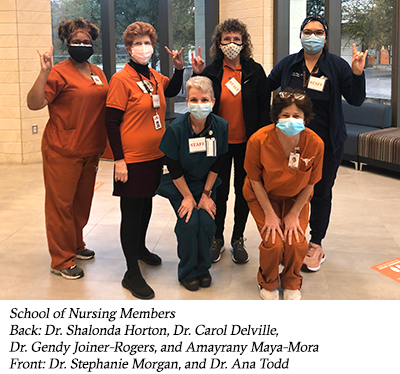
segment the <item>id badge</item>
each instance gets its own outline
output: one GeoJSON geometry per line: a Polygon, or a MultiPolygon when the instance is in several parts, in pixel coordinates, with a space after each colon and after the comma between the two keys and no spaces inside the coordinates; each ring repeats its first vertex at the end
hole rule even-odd
{"type": "Polygon", "coordinates": [[[311,76],[308,84],[308,88],[311,89],[322,92],[324,88],[325,83],[325,79],[311,76]]]}
{"type": "Polygon", "coordinates": [[[168,174],[169,174],[169,171],[167,165],[164,164],[163,167],[162,171],[163,175],[168,174]]]}
{"type": "Polygon", "coordinates": [[[300,154],[299,153],[291,152],[289,156],[289,160],[288,164],[289,168],[296,170],[298,169],[299,164],[300,154]]]}
{"type": "Polygon", "coordinates": [[[160,108],[160,97],[157,93],[157,95],[152,95],[153,104],[153,108],[158,109],[156,108],[160,108]]]}
{"type": "Polygon", "coordinates": [[[241,90],[241,84],[234,78],[233,78],[229,80],[225,85],[234,96],[236,96],[241,90]]]}
{"type": "Polygon", "coordinates": [[[155,129],[158,130],[162,128],[161,119],[160,121],[160,116],[157,114],[153,116],[154,126],[155,124],[155,129]]]}
{"type": "Polygon", "coordinates": [[[206,156],[209,157],[216,157],[217,153],[216,146],[216,139],[214,138],[207,138],[206,141],[206,156]]]}
{"type": "Polygon", "coordinates": [[[206,138],[204,137],[201,137],[197,138],[190,138],[188,139],[189,145],[189,153],[193,153],[204,152],[206,151],[206,138]]]}
{"type": "Polygon", "coordinates": [[[100,78],[96,75],[92,74],[91,77],[97,86],[98,85],[104,86],[100,78]]]}

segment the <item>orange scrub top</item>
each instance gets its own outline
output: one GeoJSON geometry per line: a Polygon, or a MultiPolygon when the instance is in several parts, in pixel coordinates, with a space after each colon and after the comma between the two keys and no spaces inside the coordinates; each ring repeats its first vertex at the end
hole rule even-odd
{"type": "Polygon", "coordinates": [[[106,148],[105,106],[108,87],[108,82],[102,70],[93,64],[89,64],[92,73],[100,78],[103,85],[97,85],[94,80],[84,77],[69,59],[53,66],[46,83],[45,96],[49,103],[48,107],[50,117],[47,123],[44,133],[49,145],[58,153],[65,156],[87,157],[101,154],[106,148]]]}
{"type": "Polygon", "coordinates": [[[298,169],[296,170],[289,168],[287,159],[276,133],[275,124],[273,124],[262,128],[252,135],[248,142],[247,147],[244,165],[247,175],[243,189],[246,194],[250,193],[254,195],[249,178],[255,181],[262,181],[269,198],[273,201],[279,201],[286,199],[295,197],[308,185],[313,185],[321,179],[323,162],[324,144],[320,137],[311,130],[307,128],[300,133],[299,148],[300,157],[298,169]]]}
{"type": "Polygon", "coordinates": [[[220,98],[219,111],[218,115],[228,121],[229,125],[228,142],[230,144],[239,144],[247,142],[246,130],[243,116],[242,97],[241,91],[235,96],[226,86],[229,80],[235,78],[238,83],[241,84],[242,69],[241,64],[234,70],[223,61],[223,75],[221,83],[221,94],[220,98]]]}
{"type": "Polygon", "coordinates": [[[150,80],[140,74],[127,63],[122,71],[115,73],[110,82],[110,86],[106,106],[118,109],[125,112],[120,126],[121,138],[124,155],[126,163],[134,163],[150,161],[163,157],[164,155],[159,149],[159,145],[165,131],[165,116],[166,104],[164,92],[171,80],[150,67],[150,80]],[[156,93],[157,81],[161,107],[157,109],[162,126],[160,129],[156,130],[153,118],[156,114],[151,97],[147,91],[144,92],[137,84],[143,81],[150,81],[153,90],[152,93],[156,93]]]}

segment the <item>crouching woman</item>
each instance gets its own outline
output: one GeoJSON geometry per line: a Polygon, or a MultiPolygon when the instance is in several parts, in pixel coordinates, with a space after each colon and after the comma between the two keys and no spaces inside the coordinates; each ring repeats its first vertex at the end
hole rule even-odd
{"type": "Polygon", "coordinates": [[[302,283],[300,270],[308,249],[305,233],[309,220],[309,204],[313,191],[313,185],[321,179],[324,147],[323,141],[311,130],[305,127],[312,119],[312,102],[303,91],[287,88],[274,98],[270,116],[274,123],[257,131],[248,141],[244,165],[247,175],[243,190],[250,209],[262,238],[260,246],[260,262],[258,277],[261,298],[269,300],[279,300],[278,286],[280,282],[283,289],[283,297],[287,300],[297,300],[301,298],[300,290],[302,283]],[[285,267],[279,275],[279,263],[285,267]]]}
{"type": "Polygon", "coordinates": [[[223,119],[211,113],[215,102],[213,89],[211,81],[207,77],[197,76],[188,80],[186,85],[187,101],[189,112],[179,117],[170,124],[165,133],[160,144],[160,149],[165,155],[165,163],[168,169],[168,173],[164,174],[157,192],[161,196],[168,198],[177,216],[177,222],[175,228],[178,245],[178,256],[180,260],[178,267],[178,279],[185,288],[191,291],[195,291],[202,287],[209,287],[211,283],[211,276],[209,272],[211,261],[209,249],[216,229],[215,222],[216,207],[215,203],[216,187],[221,183],[218,175],[224,156],[228,150],[228,123],[223,119]]]}

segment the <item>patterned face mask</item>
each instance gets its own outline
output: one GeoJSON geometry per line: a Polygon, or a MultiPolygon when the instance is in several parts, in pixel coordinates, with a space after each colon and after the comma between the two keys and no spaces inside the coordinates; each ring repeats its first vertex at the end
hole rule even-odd
{"type": "Polygon", "coordinates": [[[220,44],[220,47],[223,53],[228,59],[233,60],[239,55],[241,51],[243,46],[241,44],[237,44],[233,42],[226,44],[220,44]]]}

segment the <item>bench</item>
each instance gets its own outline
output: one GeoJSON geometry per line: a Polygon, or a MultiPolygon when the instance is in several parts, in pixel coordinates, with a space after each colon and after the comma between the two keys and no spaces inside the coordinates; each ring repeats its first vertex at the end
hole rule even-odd
{"type": "MultiPolygon", "coordinates": [[[[353,106],[344,101],[342,101],[345,124],[347,133],[347,138],[344,145],[344,154],[343,159],[353,162],[357,170],[361,162],[359,152],[359,140],[360,134],[373,132],[379,130],[390,128],[392,119],[392,107],[387,105],[364,102],[360,107],[353,106]]],[[[363,151],[362,163],[369,163],[366,162],[368,151],[363,151]]]]}

